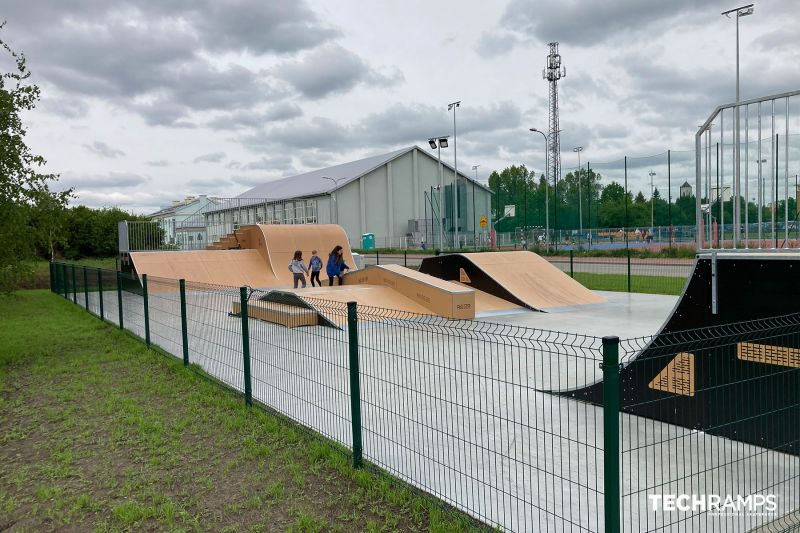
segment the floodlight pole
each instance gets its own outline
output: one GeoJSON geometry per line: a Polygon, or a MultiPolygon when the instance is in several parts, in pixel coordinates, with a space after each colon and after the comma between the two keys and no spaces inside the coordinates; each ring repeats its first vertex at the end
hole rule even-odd
{"type": "Polygon", "coordinates": [[[338,179],[325,176],[322,176],[322,179],[326,179],[334,182],[334,188],[331,192],[331,196],[333,197],[335,205],[336,213],[336,224],[338,225],[339,222],[338,217],[338,198],[336,195],[338,188],[338,179]]]}
{"type": "Polygon", "coordinates": [[[648,174],[650,176],[651,194],[651,222],[650,229],[653,230],[654,228],[654,183],[653,179],[656,174],[654,171],[650,170],[648,174]]]}
{"type": "Polygon", "coordinates": [[[537,132],[543,135],[545,143],[545,204],[546,218],[545,222],[546,232],[545,238],[549,247],[550,232],[549,219],[549,169],[548,146],[548,138],[545,133],[535,128],[529,128],[529,131],[533,132],[537,132]]]}
{"type": "Polygon", "coordinates": [[[476,210],[475,189],[475,185],[478,180],[478,174],[477,170],[480,165],[473,165],[471,169],[475,171],[475,179],[473,182],[472,190],[473,210],[472,218],[473,220],[473,247],[477,249],[477,232],[475,220],[476,220],[476,210]]]}
{"type": "Polygon", "coordinates": [[[458,224],[459,220],[458,213],[458,182],[457,159],[457,142],[456,119],[456,108],[460,107],[461,100],[448,104],[448,111],[453,110],[453,126],[454,148],[454,180],[453,185],[454,189],[453,193],[454,201],[453,205],[454,213],[453,217],[454,221],[454,247],[458,248],[458,224]]]}
{"type": "Polygon", "coordinates": [[[577,153],[578,157],[578,169],[577,174],[579,194],[579,239],[583,236],[582,217],[582,205],[581,180],[580,176],[581,170],[580,158],[580,154],[584,147],[580,146],[573,148],[573,151],[577,153]]]}
{"type": "Polygon", "coordinates": [[[754,8],[754,4],[750,4],[720,13],[730,19],[730,14],[735,14],[736,18],[736,96],[734,142],[734,188],[733,217],[734,221],[733,228],[733,247],[736,248],[739,238],[739,225],[741,216],[740,211],[740,140],[740,73],[739,34],[739,18],[753,14],[754,8]]]}

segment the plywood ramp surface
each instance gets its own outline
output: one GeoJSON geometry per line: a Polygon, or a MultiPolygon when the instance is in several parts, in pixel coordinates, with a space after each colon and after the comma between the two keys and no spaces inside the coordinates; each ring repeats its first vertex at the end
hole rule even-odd
{"type": "Polygon", "coordinates": [[[601,303],[606,300],[585,287],[535,253],[524,251],[496,252],[453,254],[425,258],[420,267],[420,272],[447,280],[456,280],[516,304],[536,310],[544,310],[566,306],[601,303]]]}
{"type": "Polygon", "coordinates": [[[175,280],[184,279],[191,282],[239,287],[245,285],[253,287],[272,287],[280,283],[257,250],[196,250],[192,251],[133,252],[129,254],[138,275],[146,274],[150,278],[166,278],[175,280]]]}
{"type": "Polygon", "coordinates": [[[517,252],[467,253],[462,255],[521,300],[538,309],[584,304],[603,303],[605,299],[588,289],[537,254],[525,251],[517,252]]]}
{"type": "Polygon", "coordinates": [[[432,315],[430,310],[387,286],[367,285],[339,285],[331,287],[313,288],[286,290],[283,292],[291,292],[304,299],[330,320],[340,324],[346,323],[346,310],[345,306],[334,312],[326,312],[324,302],[333,302],[346,303],[354,300],[359,306],[377,308],[373,310],[365,309],[359,314],[360,318],[375,320],[381,318],[400,318],[401,313],[409,313],[415,315],[432,315]],[[391,310],[382,313],[384,309],[391,310]],[[401,312],[393,314],[395,310],[401,312]]]}
{"type": "Polygon", "coordinates": [[[343,247],[343,257],[346,264],[352,269],[356,268],[347,236],[341,226],[334,224],[268,225],[260,224],[240,227],[240,244],[244,248],[257,250],[267,264],[278,281],[277,285],[284,286],[293,284],[293,277],[288,267],[296,250],[302,251],[304,263],[308,266],[313,250],[317,250],[323,262],[323,266],[320,276],[323,280],[328,279],[325,269],[330,251],[338,245],[343,247]]]}
{"type": "MultiPolygon", "coordinates": [[[[370,267],[344,276],[344,282],[346,286],[370,285],[379,285],[389,287],[405,297],[427,309],[429,313],[452,319],[473,319],[475,315],[475,291],[471,288],[447,281],[398,265],[380,265],[370,267]]],[[[388,307],[385,303],[382,307],[388,307]]]]}

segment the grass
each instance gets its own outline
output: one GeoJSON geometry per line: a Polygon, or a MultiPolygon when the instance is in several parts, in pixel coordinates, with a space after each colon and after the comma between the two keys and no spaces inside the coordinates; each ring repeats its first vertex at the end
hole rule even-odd
{"type": "Polygon", "coordinates": [[[173,531],[470,531],[478,527],[465,516],[442,508],[378,472],[352,469],[347,452],[259,409],[246,409],[241,398],[191,371],[175,360],[146,349],[141,342],[94,317],[73,304],[46,291],[22,291],[0,301],[0,530],[32,531],[63,529],[86,531],[168,530],[173,531]]]}
{"type": "MultiPolygon", "coordinates": [[[[22,285],[21,289],[28,289],[32,288],[41,289],[49,287],[49,261],[40,259],[33,261],[27,261],[26,264],[30,272],[30,280],[22,285]]],[[[75,264],[85,265],[89,267],[116,270],[117,257],[111,257],[107,258],[87,258],[75,262],[75,264]]]]}
{"type": "MultiPolygon", "coordinates": [[[[670,295],[680,295],[686,282],[686,277],[631,275],[631,292],[670,295]]],[[[586,287],[593,290],[627,292],[628,288],[627,274],[601,274],[585,272],[574,272],[574,278],[586,287]]]]}

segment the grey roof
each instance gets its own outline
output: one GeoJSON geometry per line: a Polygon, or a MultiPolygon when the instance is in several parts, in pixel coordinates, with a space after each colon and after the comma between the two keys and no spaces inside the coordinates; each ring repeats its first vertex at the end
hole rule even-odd
{"type": "Polygon", "coordinates": [[[691,186],[688,181],[685,181],[684,184],[681,185],[681,188],[690,187],[691,187],[691,186]]]}
{"type": "MultiPolygon", "coordinates": [[[[412,146],[391,152],[308,172],[293,176],[267,182],[252,188],[237,196],[237,198],[256,198],[270,200],[280,200],[315,196],[330,193],[334,188],[334,182],[328,179],[324,179],[323,176],[336,179],[340,188],[373,170],[407,153],[417,149],[428,157],[433,157],[418,146],[412,146]]],[[[476,181],[466,174],[459,172],[461,177],[470,181],[476,181]]],[[[443,162],[443,166],[452,171],[452,167],[443,162]]],[[[474,182],[479,186],[488,190],[484,185],[474,182]]]]}

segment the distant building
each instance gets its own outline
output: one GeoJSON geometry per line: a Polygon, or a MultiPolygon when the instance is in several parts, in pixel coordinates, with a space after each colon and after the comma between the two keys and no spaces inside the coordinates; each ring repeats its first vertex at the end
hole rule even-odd
{"type": "Polygon", "coordinates": [[[688,183],[690,182],[686,181],[681,185],[679,190],[679,194],[681,198],[686,197],[691,197],[692,195],[692,186],[688,183]]]}
{"type": "Polygon", "coordinates": [[[396,247],[417,246],[424,241],[429,247],[440,246],[443,233],[445,247],[453,246],[456,222],[459,234],[458,245],[471,244],[473,240],[487,239],[491,224],[491,190],[468,175],[458,171],[457,202],[458,209],[455,213],[453,191],[454,169],[443,161],[440,173],[436,157],[417,145],[403,149],[264,183],[249,190],[232,199],[227,199],[205,214],[210,240],[217,240],[240,225],[259,223],[274,224],[336,223],[342,226],[354,246],[360,246],[361,236],[367,233],[374,234],[376,246],[396,247]],[[481,219],[486,219],[486,225],[481,227],[481,219]]]}
{"type": "Polygon", "coordinates": [[[215,205],[216,199],[205,195],[187,197],[183,200],[176,200],[169,206],[163,208],[149,215],[164,231],[163,242],[183,249],[204,248],[209,244],[203,213],[215,205]]]}

